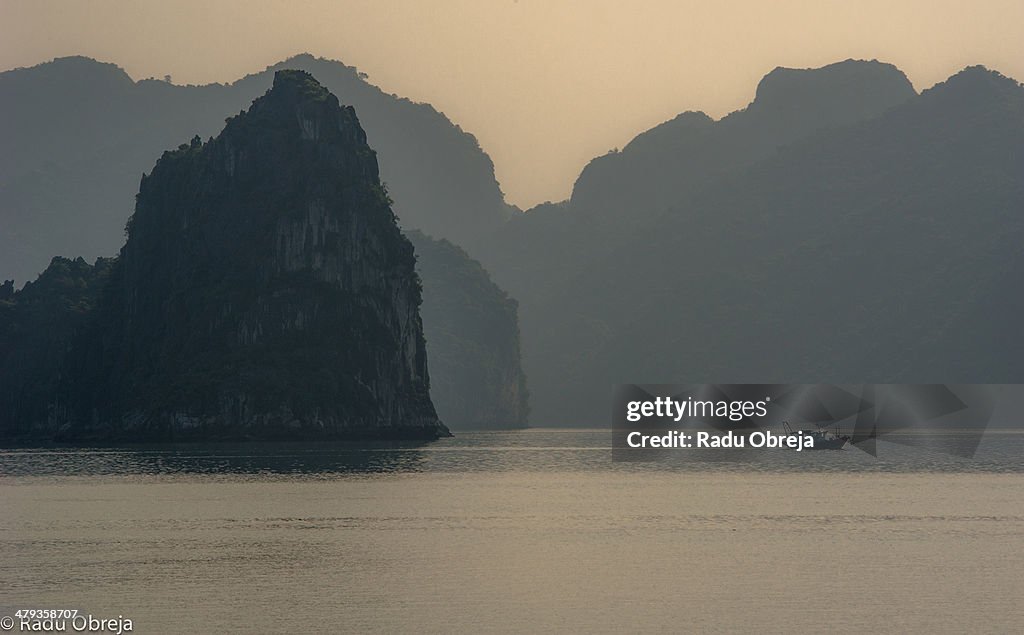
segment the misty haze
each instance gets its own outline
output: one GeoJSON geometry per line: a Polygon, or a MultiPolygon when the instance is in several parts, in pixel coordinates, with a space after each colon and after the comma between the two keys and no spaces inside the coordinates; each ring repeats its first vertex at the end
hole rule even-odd
{"type": "Polygon", "coordinates": [[[416,2],[328,2],[28,3],[0,0],[0,424],[0,629],[16,632],[70,632],[78,611],[107,632],[1018,632],[1021,628],[1024,433],[1024,296],[1024,74],[1020,3],[806,3],[416,2]],[[660,413],[647,404],[719,404],[726,416],[660,413]]]}

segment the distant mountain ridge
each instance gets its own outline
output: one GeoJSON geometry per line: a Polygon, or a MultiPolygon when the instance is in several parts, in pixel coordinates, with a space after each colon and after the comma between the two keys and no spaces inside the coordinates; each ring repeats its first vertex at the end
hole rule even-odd
{"type": "Polygon", "coordinates": [[[175,146],[197,135],[205,139],[220,129],[226,116],[236,114],[270,86],[274,72],[286,68],[310,71],[363,115],[370,142],[381,152],[381,175],[391,194],[402,226],[450,239],[467,248],[505,222],[516,209],[506,204],[494,175],[493,164],[472,137],[430,106],[383,93],[353,67],[303,54],[227,85],[181,86],[153,79],[134,82],[121,68],[82,57],[62,58],[34,67],[0,72],[0,138],[4,146],[0,169],[0,276],[22,281],[35,278],[54,254],[81,255],[89,259],[116,253],[120,231],[131,212],[140,177],[165,148],[175,146]]]}
{"type": "MultiPolygon", "coordinates": [[[[1019,249],[1024,235],[1024,90],[1018,82],[981,67],[970,67],[919,95],[896,67],[876,61],[848,60],[816,69],[775,69],[760,82],[752,104],[717,121],[702,113],[686,112],[637,136],[620,151],[596,158],[580,173],[571,198],[508,217],[490,167],[456,134],[471,168],[451,170],[481,187],[471,202],[459,199],[456,180],[416,176],[387,183],[392,193],[413,217],[422,200],[446,226],[423,232],[466,249],[424,242],[442,290],[454,279],[473,279],[490,306],[477,325],[509,321],[500,293],[492,293],[491,280],[518,300],[524,371],[530,378],[532,425],[595,425],[604,421],[608,386],[624,382],[1024,382],[1024,343],[1018,333],[1024,305],[1012,292],[1024,271],[1019,249]],[[473,275],[475,257],[487,270],[473,275]]],[[[40,160],[0,184],[0,214],[11,213],[10,260],[20,260],[17,249],[41,250],[19,222],[22,216],[50,224],[69,244],[90,239],[86,220],[101,217],[106,207],[93,205],[116,190],[91,177],[99,147],[110,157],[128,156],[121,141],[87,129],[76,159],[50,165],[40,160]],[[72,191],[94,202],[80,216],[47,215],[47,210],[74,209],[63,197],[72,191]]],[[[175,87],[151,79],[145,93],[223,108],[221,97],[198,99],[180,88],[229,94],[257,75],[227,87],[175,87]]],[[[442,143],[412,151],[414,171],[449,154],[442,143]]],[[[41,124],[3,132],[24,140],[53,133],[41,124]]],[[[341,68],[357,95],[366,86],[354,69],[341,68]]],[[[370,106],[386,113],[395,105],[385,96],[370,106]]],[[[502,387],[520,386],[510,364],[502,387]]],[[[447,295],[447,308],[477,300],[447,295]]],[[[87,103],[88,113],[116,106],[101,101],[87,103]]],[[[115,66],[101,84],[120,86],[115,66]]],[[[40,109],[40,122],[65,111],[40,109]]],[[[482,359],[465,340],[469,354],[462,359],[482,359]]],[[[395,133],[396,149],[410,135],[395,133]]],[[[498,348],[510,349],[507,330],[498,348]]]]}
{"type": "Polygon", "coordinates": [[[777,381],[1024,382],[1023,341],[1013,323],[1024,318],[1022,306],[1004,290],[1024,273],[1019,266],[1024,227],[1024,90],[1018,82],[974,66],[917,96],[894,68],[872,62],[846,62],[809,72],[773,72],[762,83],[754,104],[715,123],[701,114],[687,114],[643,134],[621,152],[591,163],[584,175],[601,165],[600,177],[581,176],[570,202],[535,209],[507,224],[484,253],[496,280],[520,300],[526,370],[531,378],[534,425],[589,425],[603,417],[607,385],[634,382],[772,382],[777,381]],[[807,100],[801,96],[821,89],[865,98],[836,119],[835,99],[807,100]],[[814,102],[828,116],[814,117],[814,102]]]}
{"type": "Polygon", "coordinates": [[[640,202],[652,209],[662,209],[673,204],[676,196],[728,171],[767,157],[779,147],[821,130],[870,118],[914,96],[915,92],[907,77],[894,66],[874,61],[866,62],[847,60],[816,69],[796,69],[776,68],[759,82],[754,101],[746,108],[732,113],[716,122],[703,113],[685,113],[638,136],[619,152],[594,159],[582,172],[575,185],[570,201],[575,208],[591,213],[614,212],[626,201],[634,205],[640,202]]]}
{"type": "Polygon", "coordinates": [[[558,275],[567,278],[585,266],[589,258],[644,224],[652,222],[693,192],[722,177],[773,155],[779,148],[829,128],[839,127],[872,117],[917,95],[907,77],[893,65],[876,61],[847,60],[816,69],[775,69],[759,82],[754,102],[716,122],[703,112],[686,112],[637,136],[621,150],[593,159],[578,177],[570,199],[561,206],[565,214],[553,214],[546,205],[514,219],[484,241],[480,256],[499,282],[517,298],[533,287],[548,264],[542,253],[552,245],[569,245],[572,256],[558,275]],[[582,240],[585,244],[578,252],[572,248],[582,240]]]}

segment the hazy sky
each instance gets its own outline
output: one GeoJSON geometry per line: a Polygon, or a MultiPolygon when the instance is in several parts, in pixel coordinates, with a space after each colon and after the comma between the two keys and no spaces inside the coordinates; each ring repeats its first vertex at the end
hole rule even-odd
{"type": "Polygon", "coordinates": [[[920,91],[967,65],[981,63],[1020,80],[1024,79],[1024,0],[956,2],[945,0],[708,0],[687,2],[680,0],[366,0],[0,0],[0,69],[28,66],[59,56],[81,54],[122,65],[134,78],[171,75],[176,83],[229,82],[302,51],[356,65],[384,90],[431,103],[477,137],[496,164],[497,176],[510,201],[524,207],[565,197],[588,159],[628,142],[635,134],[690,108],[718,117],[749,103],[759,78],[776,66],[812,67],[852,57],[889,61],[903,69],[920,91]]]}

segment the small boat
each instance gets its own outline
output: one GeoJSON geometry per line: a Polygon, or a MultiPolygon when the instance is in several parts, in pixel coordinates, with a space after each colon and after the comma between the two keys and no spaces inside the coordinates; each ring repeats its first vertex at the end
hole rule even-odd
{"type": "Polygon", "coordinates": [[[807,430],[794,430],[788,421],[783,421],[782,425],[787,436],[792,436],[811,437],[812,444],[803,446],[806,450],[840,450],[844,449],[850,440],[849,436],[826,429],[828,424],[822,425],[818,425],[817,429],[807,430]]]}

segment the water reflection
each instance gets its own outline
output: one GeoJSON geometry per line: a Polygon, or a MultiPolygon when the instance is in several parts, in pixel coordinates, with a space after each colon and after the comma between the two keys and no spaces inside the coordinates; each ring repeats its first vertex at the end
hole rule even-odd
{"type": "Polygon", "coordinates": [[[1024,472],[1024,434],[1019,431],[988,431],[973,457],[956,456],[948,450],[962,440],[953,434],[914,434],[879,441],[877,458],[855,448],[838,451],[795,451],[742,448],[670,450],[649,462],[613,462],[610,430],[576,430],[531,429],[499,432],[463,432],[452,438],[420,443],[219,443],[136,446],[116,448],[77,448],[55,447],[0,450],[0,476],[26,477],[49,476],[171,475],[326,475],[435,472],[561,472],[602,471],[628,473],[643,472],[808,472],[819,473],[870,472],[1024,472]]]}
{"type": "Polygon", "coordinates": [[[424,457],[420,449],[425,444],[387,442],[365,443],[342,443],[278,442],[274,443],[199,443],[131,446],[120,448],[68,448],[58,447],[11,450],[0,453],[0,474],[13,476],[48,475],[198,474],[299,474],[413,472],[421,470],[424,457]]]}

